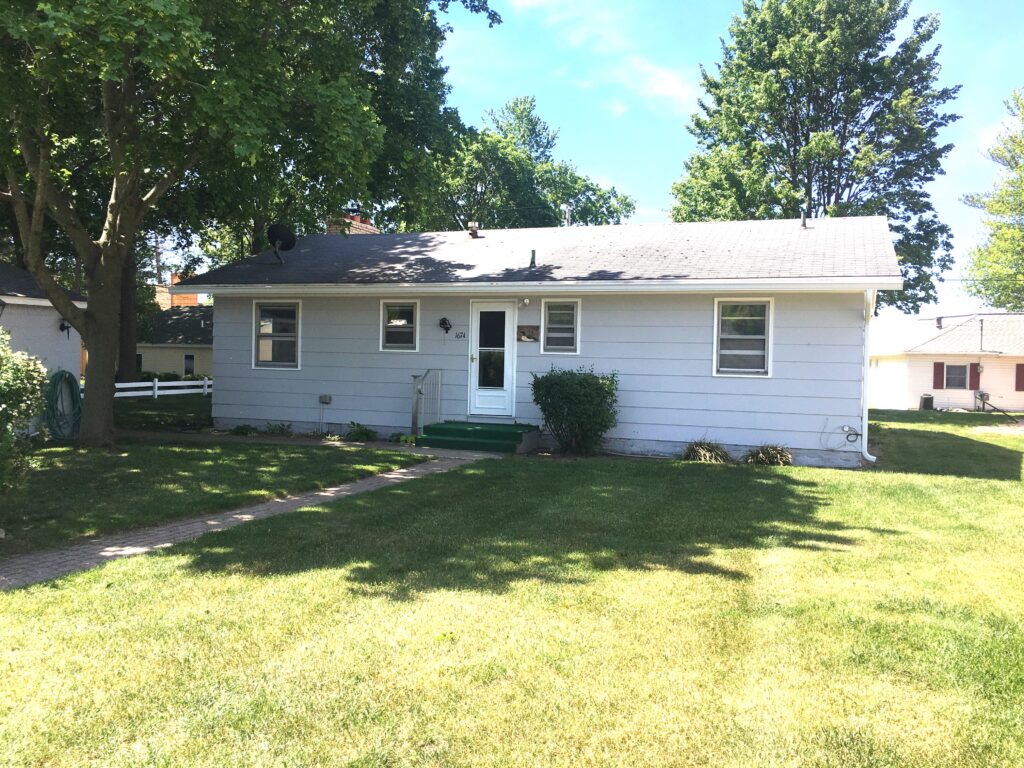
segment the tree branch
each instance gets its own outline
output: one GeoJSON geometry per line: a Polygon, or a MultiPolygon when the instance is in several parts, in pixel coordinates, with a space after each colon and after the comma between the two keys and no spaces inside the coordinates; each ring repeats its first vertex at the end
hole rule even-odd
{"type": "Polygon", "coordinates": [[[36,182],[34,206],[30,217],[27,203],[13,168],[8,165],[4,169],[14,210],[20,237],[25,248],[25,264],[54,307],[85,337],[85,312],[74,303],[62,286],[57,283],[45,265],[41,245],[41,237],[47,196],[48,162],[41,157],[37,168],[45,173],[36,182]]]}
{"type": "Polygon", "coordinates": [[[80,256],[87,271],[91,271],[99,260],[100,254],[99,247],[81,221],[74,207],[61,191],[49,182],[48,164],[45,182],[39,172],[40,152],[35,148],[23,132],[19,137],[19,147],[27,169],[38,187],[42,186],[45,190],[45,202],[51,216],[64,231],[80,256]]]}

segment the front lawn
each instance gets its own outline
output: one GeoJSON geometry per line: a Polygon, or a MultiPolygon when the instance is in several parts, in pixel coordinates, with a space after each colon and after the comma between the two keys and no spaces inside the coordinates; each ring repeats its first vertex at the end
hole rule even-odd
{"type": "Polygon", "coordinates": [[[423,458],[394,451],[300,445],[245,443],[164,444],[125,441],[116,451],[82,450],[68,446],[45,447],[37,452],[38,468],[31,473],[26,488],[6,495],[0,505],[0,526],[6,533],[0,541],[0,557],[65,543],[75,539],[224,510],[302,491],[335,485],[419,462],[423,458]]]}
{"type": "Polygon", "coordinates": [[[152,766],[300,765],[305,766],[591,765],[921,767],[1024,765],[1024,489],[1020,477],[1023,436],[930,424],[889,421],[878,450],[889,464],[872,471],[714,466],[607,458],[585,460],[517,459],[485,461],[451,473],[232,529],[155,555],[116,561],[90,572],[0,596],[0,742],[12,764],[152,766]],[[966,454],[963,466],[944,473],[934,444],[950,439],[966,454]],[[1000,457],[997,472],[982,467],[989,454],[1000,457]],[[1014,475],[1003,451],[1016,455],[1014,475]]]}
{"type": "Polygon", "coordinates": [[[211,411],[212,397],[198,394],[166,396],[158,398],[144,397],[114,399],[114,416],[117,428],[139,430],[198,429],[213,426],[211,411]]]}

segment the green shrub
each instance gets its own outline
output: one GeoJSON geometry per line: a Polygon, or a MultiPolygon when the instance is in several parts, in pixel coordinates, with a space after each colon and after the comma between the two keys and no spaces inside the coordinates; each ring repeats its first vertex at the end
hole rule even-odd
{"type": "Polygon", "coordinates": [[[168,382],[181,380],[182,378],[179,374],[172,372],[141,371],[138,375],[139,381],[151,382],[154,378],[159,382],[168,382]]]}
{"type": "Polygon", "coordinates": [[[534,400],[542,412],[546,425],[562,452],[588,454],[599,450],[604,434],[617,423],[617,373],[598,375],[591,369],[568,370],[552,368],[548,373],[533,376],[531,386],[534,400]]]}
{"type": "Polygon", "coordinates": [[[350,421],[348,430],[345,436],[347,440],[357,442],[369,442],[378,440],[378,433],[374,430],[362,424],[350,421]]]}
{"type": "Polygon", "coordinates": [[[267,423],[265,427],[265,433],[272,435],[292,435],[292,423],[267,423]]]}
{"type": "Polygon", "coordinates": [[[10,490],[21,485],[30,466],[29,446],[26,434],[32,425],[33,420],[43,412],[45,405],[43,393],[46,382],[46,370],[37,359],[21,352],[12,351],[9,344],[9,334],[0,327],[0,491],[10,490]]]}
{"type": "Polygon", "coordinates": [[[241,424],[234,427],[230,430],[230,434],[242,436],[250,436],[258,434],[258,429],[252,425],[246,424],[241,424]]]}
{"type": "Polygon", "coordinates": [[[682,457],[682,461],[703,463],[722,464],[730,463],[732,460],[727,451],[718,443],[707,440],[698,440],[690,443],[683,453],[682,457]]]}
{"type": "Polygon", "coordinates": [[[789,450],[782,446],[776,445],[763,445],[749,451],[744,458],[745,463],[756,465],[779,466],[787,466],[792,464],[792,455],[789,450]]]}

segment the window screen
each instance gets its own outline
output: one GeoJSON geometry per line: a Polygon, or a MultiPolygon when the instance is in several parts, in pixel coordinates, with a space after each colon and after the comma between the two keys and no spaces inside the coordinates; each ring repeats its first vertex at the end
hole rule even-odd
{"type": "Polygon", "coordinates": [[[715,370],[720,373],[744,375],[768,375],[768,344],[769,302],[719,302],[718,307],[718,357],[715,370]]]}
{"type": "Polygon", "coordinates": [[[945,365],[945,389],[967,389],[968,376],[967,365],[945,365]]]}
{"type": "Polygon", "coordinates": [[[545,322],[543,348],[545,352],[556,353],[578,353],[578,328],[579,302],[572,302],[551,302],[545,303],[545,322]]]}
{"type": "Polygon", "coordinates": [[[256,345],[255,364],[259,367],[298,368],[298,304],[258,304],[256,308],[256,345]]]}
{"type": "Polygon", "coordinates": [[[382,314],[382,348],[394,350],[416,350],[416,305],[412,303],[384,303],[382,314]]]}

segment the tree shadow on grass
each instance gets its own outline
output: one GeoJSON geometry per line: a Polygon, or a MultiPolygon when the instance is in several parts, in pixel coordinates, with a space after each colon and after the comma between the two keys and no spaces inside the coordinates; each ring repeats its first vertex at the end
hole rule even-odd
{"type": "Polygon", "coordinates": [[[748,579],[740,558],[729,557],[729,551],[777,547],[843,551],[867,536],[895,533],[884,529],[851,528],[816,516],[828,503],[813,482],[770,469],[597,459],[576,461],[530,460],[487,461],[443,476],[430,477],[337,503],[247,525],[176,548],[196,571],[276,575],[323,569],[343,569],[351,590],[405,600],[424,590],[465,589],[501,592],[516,582],[586,583],[602,571],[662,569],[732,580],[748,579]]]}
{"type": "Polygon", "coordinates": [[[879,458],[877,469],[884,471],[939,475],[980,479],[1021,481],[1023,452],[984,440],[974,439],[944,431],[920,430],[888,427],[884,425],[872,425],[871,440],[879,458]]]}

